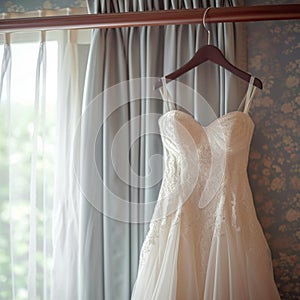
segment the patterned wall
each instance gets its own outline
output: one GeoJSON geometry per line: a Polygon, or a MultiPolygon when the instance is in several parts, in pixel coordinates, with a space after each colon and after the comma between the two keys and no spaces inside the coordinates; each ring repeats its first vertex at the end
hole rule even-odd
{"type": "MultiPolygon", "coordinates": [[[[256,94],[251,111],[256,126],[251,148],[248,172],[258,216],[263,228],[271,249],[276,282],[282,298],[286,300],[300,299],[300,179],[299,175],[300,167],[300,154],[299,150],[300,130],[300,21],[277,21],[275,22],[257,22],[248,24],[248,55],[249,71],[262,79],[264,86],[263,91],[256,94]]],[[[278,2],[269,0],[267,4],[279,4],[278,2]]],[[[251,5],[258,4],[266,4],[261,2],[257,3],[251,1],[251,5]]],[[[299,4],[299,0],[293,2],[299,4]]]]}

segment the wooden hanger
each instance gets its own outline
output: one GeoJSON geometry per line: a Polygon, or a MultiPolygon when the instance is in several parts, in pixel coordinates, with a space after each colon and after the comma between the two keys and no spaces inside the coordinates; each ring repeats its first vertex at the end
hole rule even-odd
{"type": "MultiPolygon", "coordinates": [[[[210,32],[207,28],[205,22],[205,18],[206,14],[210,8],[209,6],[204,13],[203,20],[203,24],[208,33],[208,44],[199,49],[191,59],[184,65],[177,70],[169,74],[165,77],[167,82],[173,80],[192,69],[201,64],[207,61],[211,61],[218,65],[223,67],[242,79],[249,82],[251,78],[250,74],[238,68],[232,64],[228,61],[220,50],[217,46],[210,45],[210,32]]],[[[263,87],[261,80],[256,77],[254,81],[253,85],[259,88],[262,89],[263,87]]],[[[155,89],[156,89],[162,86],[161,80],[158,80],[155,85],[155,89]]]]}

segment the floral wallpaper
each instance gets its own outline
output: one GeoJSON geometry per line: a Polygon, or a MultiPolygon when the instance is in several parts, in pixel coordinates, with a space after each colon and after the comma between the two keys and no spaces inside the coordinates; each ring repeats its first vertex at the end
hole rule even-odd
{"type": "MultiPolygon", "coordinates": [[[[300,133],[300,23],[296,21],[275,21],[273,22],[257,22],[248,24],[248,59],[249,71],[261,79],[264,84],[263,91],[257,93],[251,108],[251,114],[256,125],[251,147],[248,171],[258,217],[262,225],[272,253],[275,280],[282,298],[286,300],[300,299],[300,179],[299,175],[300,167],[300,153],[299,149],[300,133]]],[[[273,1],[266,4],[280,4],[273,1]]],[[[253,0],[250,5],[254,5],[253,0]]]]}
{"type": "Polygon", "coordinates": [[[61,0],[63,1],[55,0],[28,0],[24,1],[20,0],[9,0],[5,1],[0,1],[0,12],[21,12],[38,10],[43,9],[57,9],[69,7],[86,7],[86,0],[61,0]]]}

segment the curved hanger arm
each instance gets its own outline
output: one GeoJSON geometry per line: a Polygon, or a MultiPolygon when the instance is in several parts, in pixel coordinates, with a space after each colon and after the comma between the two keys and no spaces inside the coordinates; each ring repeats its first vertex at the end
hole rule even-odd
{"type": "MultiPolygon", "coordinates": [[[[211,45],[206,45],[198,50],[192,58],[184,65],[177,70],[171,73],[166,76],[166,80],[169,81],[173,80],[192,69],[201,64],[207,61],[211,61],[223,67],[232,73],[244,80],[249,82],[251,78],[250,74],[238,68],[229,62],[222,53],[218,47],[211,45]]],[[[255,79],[253,84],[257,87],[261,89],[264,87],[260,79],[256,78],[255,79]]],[[[155,89],[156,89],[162,86],[161,80],[158,80],[155,85],[155,89]]]]}

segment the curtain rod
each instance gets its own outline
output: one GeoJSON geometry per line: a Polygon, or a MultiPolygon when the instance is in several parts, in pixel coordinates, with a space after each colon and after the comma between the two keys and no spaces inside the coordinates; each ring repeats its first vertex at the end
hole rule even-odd
{"type": "MultiPolygon", "coordinates": [[[[69,29],[107,28],[131,27],[144,26],[176,25],[183,24],[192,24],[201,23],[205,9],[194,9],[172,10],[156,11],[134,12],[106,14],[73,15],[69,16],[60,16],[42,17],[28,18],[6,19],[0,20],[0,32],[8,32],[32,30],[46,30],[69,29]]],[[[286,4],[284,5],[264,5],[260,6],[211,8],[206,15],[206,23],[231,22],[243,22],[260,21],[279,20],[300,19],[300,4],[286,4]]]]}

